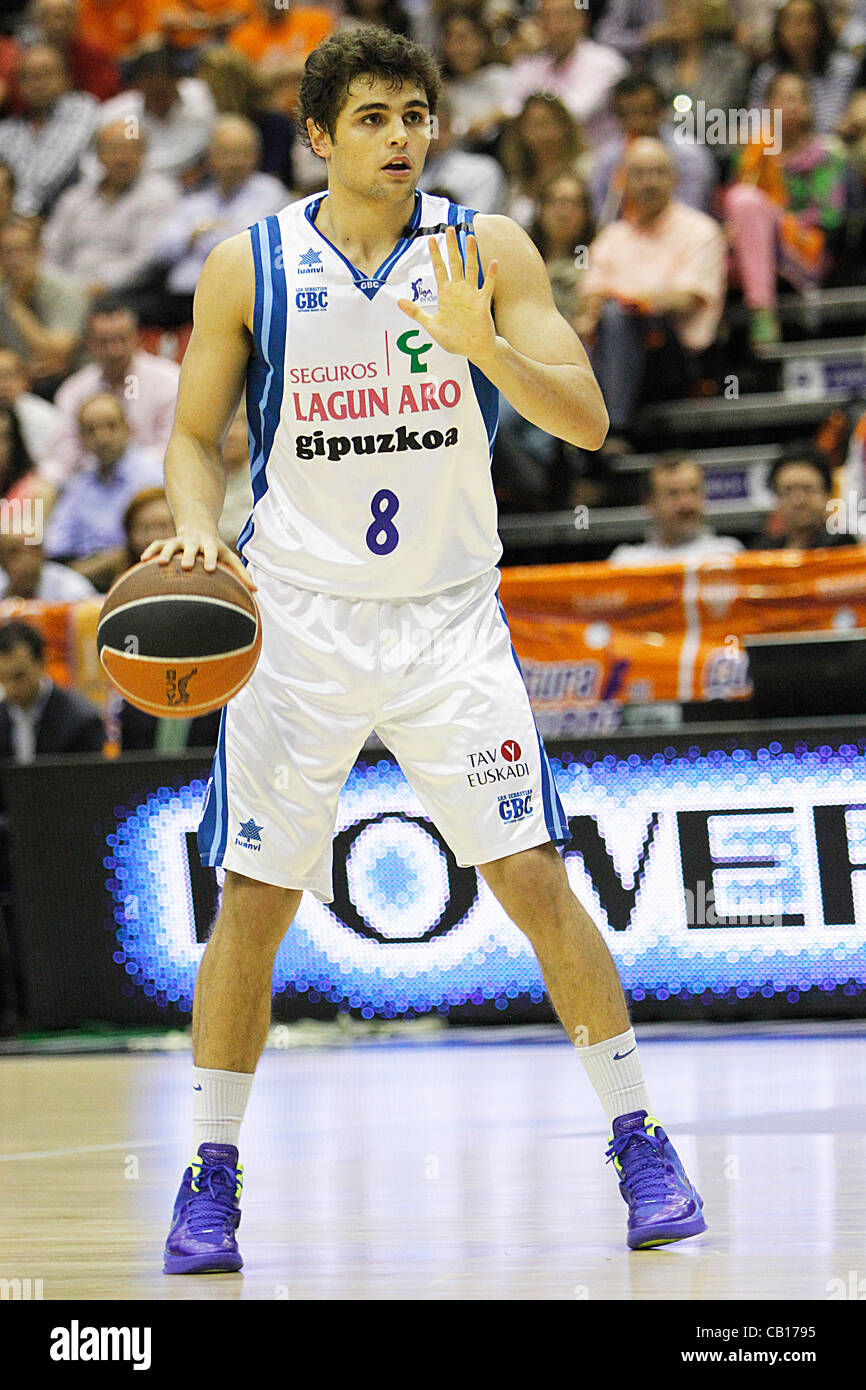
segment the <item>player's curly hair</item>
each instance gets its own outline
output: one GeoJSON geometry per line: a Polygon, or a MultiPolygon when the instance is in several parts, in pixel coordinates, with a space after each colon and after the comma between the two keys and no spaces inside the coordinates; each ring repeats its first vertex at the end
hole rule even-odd
{"type": "Polygon", "coordinates": [[[345,103],[351,82],[359,76],[368,75],[390,82],[392,89],[397,90],[405,83],[415,83],[424,89],[431,115],[435,113],[442,89],[442,80],[434,57],[426,48],[402,36],[376,26],[365,26],[354,30],[338,33],[316,47],[307,58],[300,87],[297,120],[298,137],[309,146],[307,120],[311,119],[333,139],[339,114],[345,103]]]}

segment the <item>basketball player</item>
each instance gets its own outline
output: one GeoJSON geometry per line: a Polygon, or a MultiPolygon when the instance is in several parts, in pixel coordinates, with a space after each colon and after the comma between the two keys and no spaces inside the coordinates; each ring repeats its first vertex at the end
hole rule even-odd
{"type": "Polygon", "coordinates": [[[300,201],[214,248],[200,276],[165,473],[177,538],[149,546],[142,557],[230,564],[257,595],[264,630],[261,657],[250,681],[225,709],[198,840],[204,863],[226,869],[221,909],[199,970],[193,1010],[194,1158],[183,1176],[164,1256],[168,1274],[239,1270],[240,1125],[269,1024],[273,959],[306,891],[332,901],[331,847],[339,791],[372,729],[394,753],[417,796],[463,866],[475,866],[537,954],[551,1000],[582,1060],[613,1128],[609,1149],[629,1211],[627,1242],[633,1248],[662,1244],[703,1231],[702,1203],[651,1108],[619,979],[604,939],[572,893],[558,850],[570,834],[497,598],[499,546],[490,466],[500,390],[529,421],[576,446],[597,450],[608,431],[606,410],[583,347],[556,310],[541,258],[517,224],[417,192],[441,85],[428,51],[385,30],[369,29],[334,36],[310,53],[300,89],[301,125],[327,169],[327,192],[300,201]],[[254,506],[234,557],[217,535],[225,482],[218,451],[245,382],[254,506]],[[526,812],[517,820],[499,814],[508,792],[518,793],[526,812]],[[478,776],[478,750],[494,750],[490,777],[478,776]]]}

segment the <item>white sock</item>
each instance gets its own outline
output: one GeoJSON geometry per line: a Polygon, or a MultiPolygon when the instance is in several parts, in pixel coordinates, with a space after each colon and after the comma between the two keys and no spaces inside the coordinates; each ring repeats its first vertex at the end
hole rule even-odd
{"type": "Polygon", "coordinates": [[[586,1069],[587,1074],[602,1103],[609,1123],[621,1115],[641,1110],[652,1113],[639,1059],[634,1031],[631,1027],[627,1032],[587,1047],[578,1047],[577,1052],[586,1069]]]}
{"type": "Polygon", "coordinates": [[[193,1152],[197,1154],[201,1143],[229,1144],[238,1148],[240,1129],[255,1074],[201,1068],[193,1066],[193,1152]]]}

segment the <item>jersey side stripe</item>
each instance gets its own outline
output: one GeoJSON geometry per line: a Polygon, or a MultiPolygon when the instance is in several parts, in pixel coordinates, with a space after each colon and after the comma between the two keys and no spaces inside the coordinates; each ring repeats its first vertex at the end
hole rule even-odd
{"type": "Polygon", "coordinates": [[[271,453],[275,434],[279,423],[283,400],[288,311],[286,278],[281,241],[281,231],[278,217],[274,215],[268,218],[265,225],[268,245],[262,248],[268,251],[268,270],[271,292],[268,355],[272,375],[268,385],[268,393],[264,440],[264,460],[266,465],[271,453]]]}
{"type": "MultiPolygon", "coordinates": [[[[253,326],[254,352],[248,364],[246,390],[246,408],[250,448],[251,481],[253,488],[254,507],[258,500],[257,487],[263,464],[263,403],[268,376],[268,372],[262,328],[263,323],[265,293],[264,276],[260,244],[260,223],[250,227],[251,246],[254,270],[255,292],[253,326]]],[[[237,548],[240,554],[253,531],[253,510],[238,538],[237,548]]]]}
{"type": "MultiPolygon", "coordinates": [[[[471,361],[468,365],[472,383],[484,423],[487,435],[489,452],[492,460],[494,445],[499,423],[499,393],[489,380],[471,361]]],[[[470,231],[474,232],[474,219],[476,211],[457,204],[450,204],[448,212],[449,225],[456,226],[458,245],[464,267],[466,263],[466,238],[470,231]]],[[[479,259],[479,288],[484,284],[484,278],[479,259]]]]}
{"type": "MultiPolygon", "coordinates": [[[[267,466],[279,422],[283,396],[287,309],[286,277],[282,261],[281,235],[278,218],[273,216],[251,227],[256,287],[254,318],[254,343],[257,353],[250,361],[247,379],[247,411],[251,443],[251,477],[254,507],[267,490],[267,466]]],[[[240,553],[254,530],[254,509],[237,541],[240,553]]]]}
{"type": "Polygon", "coordinates": [[[254,488],[260,482],[265,465],[266,413],[273,371],[273,365],[270,354],[271,344],[270,334],[273,300],[273,291],[270,259],[266,228],[261,221],[255,228],[255,238],[256,256],[262,280],[262,313],[259,336],[256,346],[259,350],[260,358],[267,371],[265,382],[258,404],[258,432],[261,444],[258,454],[252,465],[252,480],[254,488]]]}

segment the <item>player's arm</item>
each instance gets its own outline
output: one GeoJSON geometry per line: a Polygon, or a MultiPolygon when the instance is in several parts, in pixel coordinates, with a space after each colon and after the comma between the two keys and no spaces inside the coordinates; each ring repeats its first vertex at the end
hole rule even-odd
{"type": "Polygon", "coordinates": [[[223,437],[237,409],[245,379],[252,340],[250,329],[254,288],[254,274],[249,234],[245,233],[218,244],[209,255],[202,270],[194,298],[192,333],[182,362],[174,424],[165,457],[165,489],[176,527],[175,539],[153,542],[143,553],[142,559],[158,558],[164,564],[181,549],[183,567],[191,569],[199,552],[203,553],[205,569],[214,570],[217,559],[229,565],[252,590],[256,586],[236,554],[219,538],[218,525],[225,498],[226,475],[220,452],[223,437]]]}
{"type": "Polygon", "coordinates": [[[477,215],[475,222],[478,250],[485,275],[490,261],[498,263],[492,302],[495,336],[489,357],[475,363],[524,418],[545,431],[577,447],[593,450],[600,448],[608,432],[609,420],[603,397],[582,344],[570,324],[557,312],[545,264],[528,235],[511,219],[498,215],[477,215]]]}

